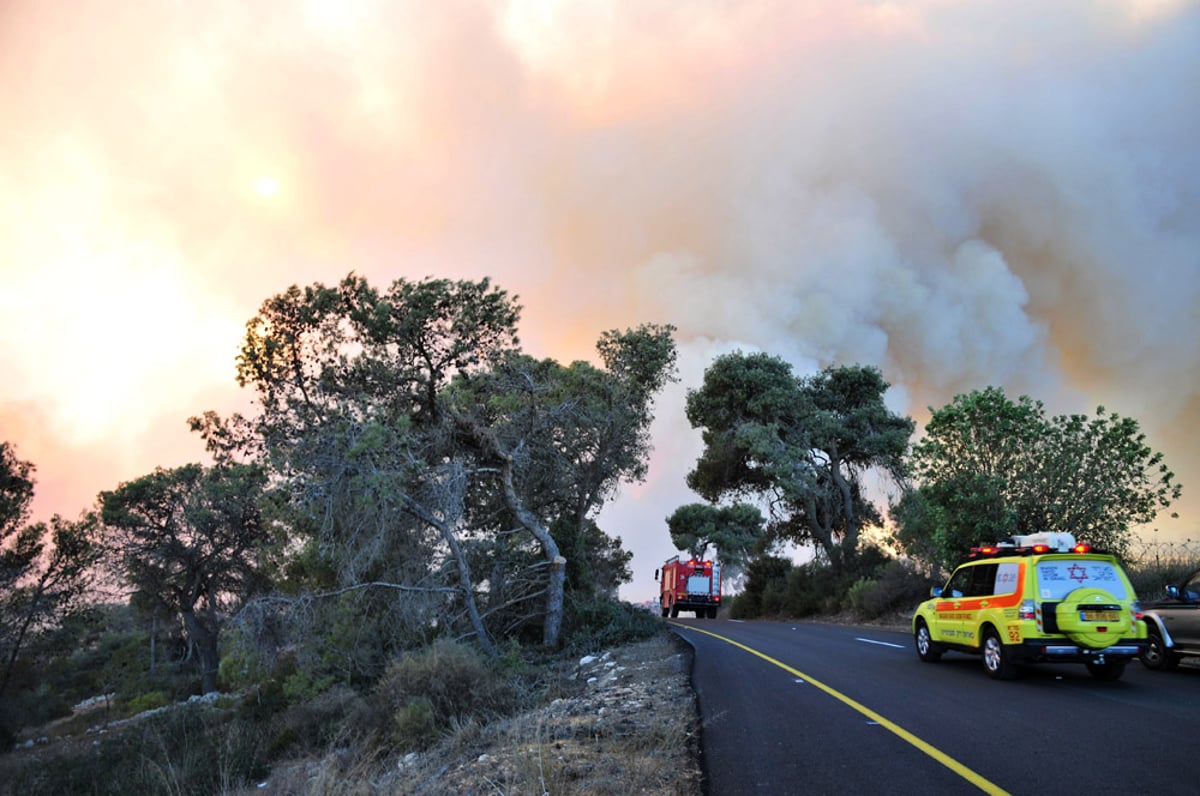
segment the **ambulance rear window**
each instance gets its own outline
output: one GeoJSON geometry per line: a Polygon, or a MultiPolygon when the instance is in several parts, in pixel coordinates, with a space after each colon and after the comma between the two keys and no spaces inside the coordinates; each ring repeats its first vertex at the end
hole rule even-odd
{"type": "Polygon", "coordinates": [[[1039,598],[1045,600],[1061,600],[1072,591],[1079,588],[1100,588],[1119,600],[1129,599],[1126,586],[1117,569],[1111,561],[1078,558],[1044,559],[1037,564],[1038,589],[1039,598]]]}

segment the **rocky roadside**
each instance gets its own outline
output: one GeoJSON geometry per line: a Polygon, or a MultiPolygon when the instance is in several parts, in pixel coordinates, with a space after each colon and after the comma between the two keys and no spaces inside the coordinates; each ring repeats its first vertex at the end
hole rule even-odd
{"type": "Polygon", "coordinates": [[[440,796],[579,794],[625,796],[632,794],[693,795],[703,790],[699,748],[699,716],[690,681],[691,649],[673,634],[664,632],[651,639],[579,658],[569,671],[561,672],[560,696],[533,710],[502,720],[460,727],[448,740],[426,753],[411,753],[396,760],[374,760],[368,770],[354,760],[341,767],[335,758],[291,772],[279,772],[253,792],[264,794],[416,794],[440,796]]]}

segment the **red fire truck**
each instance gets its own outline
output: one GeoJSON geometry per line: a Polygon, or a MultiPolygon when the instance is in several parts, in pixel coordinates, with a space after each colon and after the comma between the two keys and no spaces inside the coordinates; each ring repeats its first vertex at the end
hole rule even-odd
{"type": "MultiPolygon", "coordinates": [[[[716,618],[721,600],[721,586],[720,565],[710,560],[682,560],[676,555],[665,562],[661,570],[660,589],[660,604],[663,617],[677,617],[680,611],[694,611],[697,618],[716,618]]],[[[656,571],[656,578],[660,578],[660,572],[656,571]]]]}

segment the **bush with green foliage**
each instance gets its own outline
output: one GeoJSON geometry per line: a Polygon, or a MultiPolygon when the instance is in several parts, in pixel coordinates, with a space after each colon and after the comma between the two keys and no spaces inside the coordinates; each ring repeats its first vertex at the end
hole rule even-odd
{"type": "Polygon", "coordinates": [[[892,560],[879,569],[875,577],[861,577],[850,588],[848,594],[849,603],[857,615],[865,619],[875,619],[894,612],[911,610],[922,600],[928,597],[930,588],[933,584],[929,578],[917,570],[909,561],[892,560]]]}
{"type": "Polygon", "coordinates": [[[471,718],[488,719],[511,712],[519,704],[518,693],[510,676],[471,645],[440,638],[429,646],[408,653],[390,666],[373,690],[369,704],[391,720],[391,740],[401,749],[425,749],[458,722],[471,718]]]}
{"type": "Polygon", "coordinates": [[[605,649],[617,645],[646,639],[661,631],[662,623],[654,613],[624,601],[569,592],[567,596],[564,624],[564,645],[566,650],[572,652],[587,652],[605,649]]]}
{"type": "Polygon", "coordinates": [[[797,565],[786,559],[774,557],[764,557],[751,562],[747,569],[746,588],[732,601],[731,618],[782,617],[801,617],[836,614],[851,608],[866,618],[875,618],[917,600],[928,592],[929,581],[910,564],[890,559],[880,548],[865,544],[860,549],[853,570],[816,560],[797,565]]]}
{"type": "Polygon", "coordinates": [[[128,709],[131,714],[135,715],[139,713],[164,707],[169,704],[168,699],[168,695],[162,691],[151,691],[146,693],[137,695],[129,700],[127,704],[128,709]]]}
{"type": "Polygon", "coordinates": [[[823,562],[812,561],[792,568],[786,576],[783,597],[783,615],[791,617],[802,617],[838,613],[847,607],[849,589],[853,582],[854,575],[843,570],[836,569],[823,562]]]}
{"type": "Polygon", "coordinates": [[[770,556],[764,556],[750,562],[746,568],[746,578],[744,590],[734,598],[731,604],[730,613],[731,618],[740,619],[754,618],[777,613],[781,601],[775,596],[779,588],[777,584],[785,578],[793,564],[786,559],[770,556]]]}

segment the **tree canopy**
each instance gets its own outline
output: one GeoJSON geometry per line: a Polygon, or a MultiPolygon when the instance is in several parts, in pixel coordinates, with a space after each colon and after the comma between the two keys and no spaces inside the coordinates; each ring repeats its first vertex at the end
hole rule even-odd
{"type": "MultiPolygon", "coordinates": [[[[381,292],[351,273],[339,286],[293,287],[266,302],[249,324],[238,365],[239,383],[255,390],[258,414],[224,420],[211,413],[192,421],[219,460],[246,457],[269,465],[295,514],[293,526],[310,535],[345,587],[379,579],[397,588],[440,592],[452,584],[459,597],[444,608],[460,606],[484,649],[492,650],[486,619],[535,598],[543,598],[543,640],[557,646],[569,563],[562,550],[587,550],[592,544],[614,553],[599,537],[592,518],[621,482],[644,478],[653,395],[673,373],[675,352],[670,327],[647,326],[602,335],[597,346],[603,368],[580,362],[565,366],[521,353],[516,330],[520,305],[488,281],[398,280],[381,292]],[[543,573],[533,581],[512,568],[543,573]]],[[[598,571],[619,575],[628,568],[616,566],[598,571]]]]}
{"type": "Polygon", "coordinates": [[[718,357],[705,372],[703,386],[687,394],[687,415],[693,426],[703,429],[704,452],[688,476],[688,486],[714,504],[727,496],[759,497],[770,506],[769,532],[774,538],[816,543],[837,567],[854,562],[860,530],[865,524],[881,522],[880,512],[865,494],[864,476],[872,470],[893,478],[901,477],[913,421],[890,412],[882,400],[888,386],[877,369],[866,366],[831,366],[809,376],[796,377],[787,363],[769,354],[737,352],[718,357]]]}
{"type": "Polygon", "coordinates": [[[94,567],[100,556],[95,515],[86,513],[73,523],[55,514],[48,523],[28,524],[35,487],[33,463],[18,459],[14,448],[7,442],[0,442],[0,696],[4,691],[31,630],[53,627],[84,605],[95,579],[94,567]]]}
{"type": "Polygon", "coordinates": [[[1068,531],[1080,539],[1121,554],[1127,551],[1133,526],[1149,522],[1182,494],[1162,456],[1148,446],[1137,422],[1099,407],[1094,418],[1079,414],[1047,417],[1043,404],[1024,395],[1013,401],[998,387],[956,396],[950,404],[931,413],[924,438],[914,446],[911,461],[917,490],[905,496],[895,508],[902,542],[912,551],[920,552],[942,566],[952,566],[971,546],[998,541],[1011,535],[1047,531],[1068,531]]]}
{"type": "Polygon", "coordinates": [[[757,550],[764,530],[764,517],[757,507],[744,503],[722,506],[700,503],[694,503],[679,507],[666,520],[675,549],[686,550],[694,559],[703,557],[708,547],[712,546],[728,572],[740,569],[757,550]]]}
{"type": "Polygon", "coordinates": [[[219,637],[225,619],[245,601],[267,587],[261,552],[269,538],[260,507],[266,474],[253,465],[236,465],[208,468],[193,464],[169,470],[161,469],[100,494],[101,514],[106,533],[106,542],[126,580],[150,605],[162,607],[181,620],[200,657],[203,692],[216,691],[219,656],[219,637]]]}

